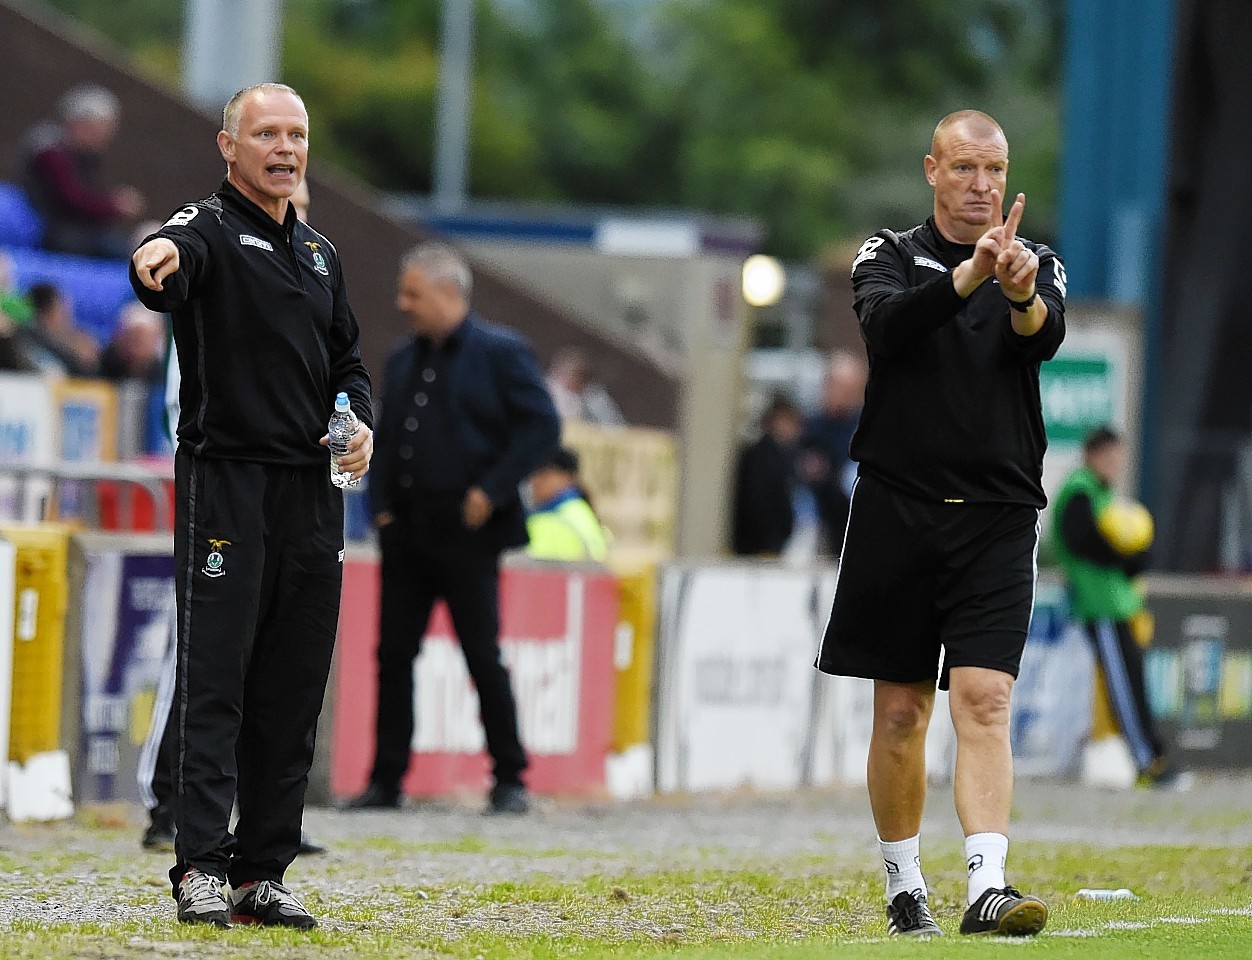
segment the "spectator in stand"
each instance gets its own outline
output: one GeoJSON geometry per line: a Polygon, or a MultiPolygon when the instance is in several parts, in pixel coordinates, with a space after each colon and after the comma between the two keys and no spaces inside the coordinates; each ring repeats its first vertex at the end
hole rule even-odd
{"type": "Polygon", "coordinates": [[[855,478],[855,467],[850,458],[849,446],[860,416],[868,373],[865,360],[848,350],[834,350],[830,356],[823,381],[820,409],[806,423],[800,442],[799,473],[814,495],[822,528],[825,551],[832,556],[839,552],[847,519],[852,484],[855,478]]]}
{"type": "Polygon", "coordinates": [[[32,320],[33,311],[27,298],[17,291],[14,285],[14,267],[12,259],[4,251],[0,249],[0,310],[15,326],[25,326],[32,320]]]}
{"type": "Polygon", "coordinates": [[[779,556],[791,535],[795,526],[794,495],[797,483],[796,456],[803,425],[801,413],[795,404],[785,396],[776,395],[761,416],[759,438],[741,449],[738,460],[733,504],[732,545],[735,554],[742,556],[779,556]]]}
{"type": "Polygon", "coordinates": [[[21,296],[11,291],[12,261],[0,251],[0,371],[31,372],[39,369],[27,354],[19,332],[20,326],[29,320],[31,313],[29,305],[21,296]]]}
{"type": "Polygon", "coordinates": [[[587,422],[608,426],[623,426],[626,421],[620,409],[602,384],[592,381],[590,365],[584,353],[576,347],[566,347],[557,352],[550,366],[547,378],[548,388],[561,419],[587,422]]]}
{"type": "Polygon", "coordinates": [[[75,328],[71,303],[53,284],[37,283],[31,287],[28,296],[33,312],[31,323],[18,331],[18,336],[27,354],[40,370],[75,377],[93,377],[99,372],[100,346],[91,335],[75,328]]]}
{"type": "Polygon", "coordinates": [[[137,302],[127,305],[121,312],[113,335],[100,357],[99,373],[104,378],[115,381],[134,379],[155,383],[163,381],[165,374],[165,322],[162,314],[155,313],[137,302]]]}
{"type": "Polygon", "coordinates": [[[32,372],[39,369],[27,355],[19,335],[19,329],[13,320],[4,309],[0,307],[0,372],[32,372]]]}
{"type": "Polygon", "coordinates": [[[526,554],[537,559],[603,562],[607,557],[610,535],[602,525],[578,479],[579,461],[577,453],[570,448],[560,447],[555,449],[542,465],[531,475],[528,482],[532,509],[527,519],[529,542],[526,554]]]}
{"type": "Polygon", "coordinates": [[[145,203],[141,194],[131,186],[105,186],[100,175],[105,153],[117,133],[120,115],[118,100],[110,91],[93,84],[73,88],[60,99],[57,122],[46,121],[35,127],[26,137],[23,185],[34,206],[45,220],[44,246],[48,250],[87,256],[128,259],[131,252],[127,225],[142,213],[145,203]]]}

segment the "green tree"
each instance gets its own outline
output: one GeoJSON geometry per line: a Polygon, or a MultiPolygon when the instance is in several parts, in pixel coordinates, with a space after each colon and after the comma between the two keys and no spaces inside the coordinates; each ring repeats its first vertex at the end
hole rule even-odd
{"type": "MultiPolygon", "coordinates": [[[[768,250],[795,259],[884,225],[908,227],[930,207],[920,167],[934,122],[949,110],[973,106],[998,116],[1011,140],[1011,187],[1028,192],[1027,235],[1047,241],[1055,234],[1061,5],[1045,0],[902,0],[873,4],[843,0],[610,0],[477,0],[470,164],[470,193],[484,198],[685,207],[756,218],[766,225],[768,250]]],[[[303,93],[313,116],[316,157],[341,165],[381,189],[422,193],[430,189],[441,0],[286,0],[282,75],[303,93]]],[[[176,0],[47,0],[129,48],[151,74],[176,84],[183,10],[176,0]]]]}

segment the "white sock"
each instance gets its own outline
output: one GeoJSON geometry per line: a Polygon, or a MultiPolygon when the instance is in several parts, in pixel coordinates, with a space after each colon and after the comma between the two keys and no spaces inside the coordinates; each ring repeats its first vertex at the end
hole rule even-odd
{"type": "Polygon", "coordinates": [[[968,874],[968,903],[973,904],[983,892],[991,888],[1002,888],[1006,885],[1005,868],[1009,839],[1004,835],[996,833],[980,833],[967,836],[964,843],[968,874]]]}
{"type": "Polygon", "coordinates": [[[911,892],[920,897],[926,897],[927,890],[920,866],[920,836],[916,836],[901,841],[891,842],[879,841],[887,878],[886,897],[889,903],[901,892],[911,892]]]}

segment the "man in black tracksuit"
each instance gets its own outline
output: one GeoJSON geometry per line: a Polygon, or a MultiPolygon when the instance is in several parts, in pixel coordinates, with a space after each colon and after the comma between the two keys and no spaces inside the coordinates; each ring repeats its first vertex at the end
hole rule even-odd
{"type": "Polygon", "coordinates": [[[1040,899],[1020,894],[1003,878],[1013,777],[1008,728],[1011,687],[1018,671],[1032,608],[1045,434],[1039,394],[1039,363],[1052,357],[1064,337],[1064,268],[1051,249],[1016,237],[1026,198],[1019,193],[1006,221],[1001,210],[1008,172],[1008,145],[1000,126],[986,114],[964,110],[940,121],[924,165],[934,195],[934,217],[899,236],[885,230],[867,240],[853,262],[855,306],[871,364],[865,403],[850,451],[858,464],[832,612],[816,666],[828,673],[874,679],[874,711],[867,779],[887,877],[889,933],[937,936],[920,867],[919,834],[926,787],[925,739],[937,685],[948,690],[958,746],[954,793],[964,833],[969,886],[961,933],[1034,934],[1044,927],[1048,910],[1040,899]]]}
{"type": "Polygon", "coordinates": [[[171,313],[182,379],[177,436],[175,558],[178,619],[177,669],[173,707],[177,736],[173,774],[177,864],[170,872],[180,920],[226,926],[232,921],[310,928],[317,922],[281,882],[299,847],[304,798],[337,623],[343,559],[343,494],[331,484],[325,430],[336,392],[345,391],[361,423],[339,468],[363,476],[372,452],[370,379],[360,359],[357,324],[347,301],[341,267],[332,244],[298,219],[288,199],[304,177],[309,122],[300,96],[280,84],[263,84],[240,91],[227,105],[218,144],[229,173],[218,193],[180,209],[132,257],[132,286],[148,308],[171,313]],[[233,842],[228,825],[237,787],[239,816],[233,842]]]}

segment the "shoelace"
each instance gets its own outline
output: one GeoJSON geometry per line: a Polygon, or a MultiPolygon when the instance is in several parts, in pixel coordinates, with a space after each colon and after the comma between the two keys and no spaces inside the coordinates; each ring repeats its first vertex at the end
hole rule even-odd
{"type": "Polygon", "coordinates": [[[296,896],[287,888],[283,884],[267,880],[259,882],[254,890],[248,892],[254,896],[258,906],[264,906],[276,901],[280,908],[285,907],[296,910],[304,914],[308,914],[308,910],[296,896]]]}
{"type": "Polygon", "coordinates": [[[901,927],[912,928],[918,926],[923,922],[934,922],[926,901],[915,898],[909,896],[904,902],[900,910],[902,922],[901,927]]]}
{"type": "Polygon", "coordinates": [[[180,883],[180,893],[187,902],[187,910],[198,912],[202,909],[221,910],[226,902],[221,887],[221,881],[210,875],[197,870],[189,870],[180,883]]]}

